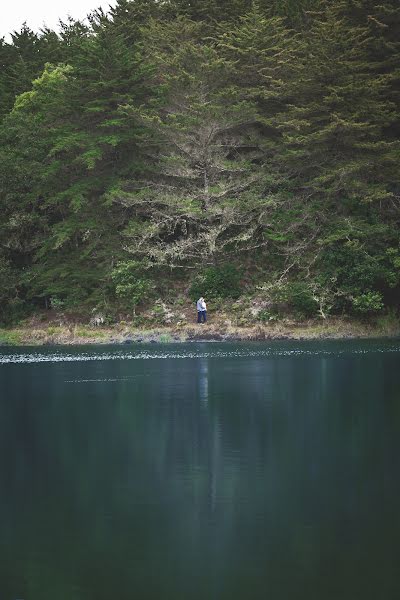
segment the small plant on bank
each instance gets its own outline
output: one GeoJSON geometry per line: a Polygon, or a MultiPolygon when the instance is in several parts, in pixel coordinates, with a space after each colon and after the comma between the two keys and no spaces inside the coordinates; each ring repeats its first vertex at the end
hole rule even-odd
{"type": "Polygon", "coordinates": [[[91,337],[93,333],[93,331],[92,330],[88,330],[84,327],[76,327],[74,333],[76,337],[84,338],[87,337],[91,337]]]}
{"type": "Polygon", "coordinates": [[[49,335],[53,335],[61,332],[61,328],[53,326],[48,326],[46,332],[49,335]]]}
{"type": "Polygon", "coordinates": [[[162,343],[170,343],[172,342],[172,338],[170,334],[166,333],[167,334],[161,334],[159,338],[159,342],[162,343]]]}
{"type": "Polygon", "coordinates": [[[20,333],[14,331],[0,330],[0,345],[8,345],[12,346],[16,345],[20,345],[22,341],[22,337],[20,333]]]}
{"type": "Polygon", "coordinates": [[[146,318],[142,315],[137,315],[137,313],[134,317],[132,324],[134,328],[138,328],[144,326],[147,322],[146,318]]]}
{"type": "Polygon", "coordinates": [[[176,321],[176,316],[174,312],[167,306],[168,305],[159,298],[151,310],[151,317],[154,322],[158,324],[170,324],[176,321]]]}
{"type": "Polygon", "coordinates": [[[263,309],[258,313],[257,318],[261,323],[268,323],[277,321],[282,317],[277,313],[268,309],[263,309]]]}
{"type": "Polygon", "coordinates": [[[316,316],[318,308],[318,306],[310,288],[306,283],[294,281],[287,284],[284,291],[284,297],[289,307],[294,313],[294,314],[300,318],[307,318],[316,316]]]}
{"type": "Polygon", "coordinates": [[[94,329],[83,326],[79,326],[75,328],[74,333],[75,336],[81,338],[95,338],[102,339],[106,337],[106,333],[104,331],[100,330],[94,330],[94,329]]]}
{"type": "Polygon", "coordinates": [[[390,309],[386,314],[378,316],[376,322],[378,328],[381,333],[385,335],[398,335],[400,330],[400,321],[399,316],[394,309],[390,309]]]}

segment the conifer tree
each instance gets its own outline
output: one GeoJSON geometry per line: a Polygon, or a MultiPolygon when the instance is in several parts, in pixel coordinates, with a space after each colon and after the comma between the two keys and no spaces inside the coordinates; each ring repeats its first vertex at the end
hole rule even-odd
{"type": "MultiPolygon", "coordinates": [[[[349,300],[366,290],[383,289],[389,285],[397,285],[385,251],[385,245],[396,245],[398,218],[392,211],[397,183],[399,143],[386,134],[397,120],[396,105],[388,95],[394,74],[383,71],[381,57],[372,58],[370,50],[374,40],[371,24],[355,23],[350,19],[347,2],[338,1],[334,3],[324,3],[319,12],[310,14],[311,26],[305,39],[303,59],[299,64],[294,97],[288,112],[278,118],[287,152],[285,164],[288,173],[297,174],[292,179],[294,198],[290,205],[298,214],[307,216],[295,236],[318,240],[318,244],[303,243],[301,252],[298,245],[287,239],[286,252],[290,266],[310,273],[311,267],[321,274],[318,279],[349,300]],[[392,213],[391,222],[385,222],[384,213],[392,213]],[[392,218],[397,220],[395,227],[392,218]]],[[[285,214],[279,217],[281,229],[286,221],[285,214]]]]}
{"type": "Polygon", "coordinates": [[[153,74],[149,85],[154,86],[154,98],[147,106],[137,107],[127,105],[120,109],[122,113],[141,123],[145,129],[139,142],[146,157],[146,165],[136,176],[136,181],[124,182],[112,192],[112,198],[133,210],[134,218],[126,233],[131,251],[151,258],[156,265],[165,263],[176,266],[199,257],[209,257],[228,247],[254,242],[253,235],[258,226],[254,221],[253,205],[256,200],[257,178],[255,162],[260,154],[256,125],[258,117],[254,103],[246,99],[235,82],[233,63],[219,56],[216,45],[201,40],[202,26],[182,18],[175,23],[163,24],[153,22],[146,32],[143,44],[144,60],[150,65],[153,74]],[[178,35],[180,39],[179,48],[175,46],[178,35]]]}
{"type": "Polygon", "coordinates": [[[391,163],[391,155],[397,145],[388,140],[383,142],[383,131],[391,126],[396,117],[394,104],[388,100],[386,94],[392,75],[381,73],[380,62],[372,60],[367,50],[372,38],[368,28],[351,24],[346,15],[346,2],[335,2],[334,5],[326,3],[322,11],[313,15],[313,24],[307,35],[302,64],[298,72],[297,88],[288,120],[285,116],[280,125],[288,147],[292,148],[294,160],[301,172],[304,185],[328,198],[348,196],[365,201],[382,200],[390,195],[387,185],[387,170],[384,165],[391,163]]]}
{"type": "Polygon", "coordinates": [[[367,311],[398,302],[400,295],[400,167],[400,74],[399,13],[397,0],[284,0],[182,2],[178,0],[119,0],[109,14],[97,9],[86,24],[71,19],[62,24],[59,35],[49,29],[35,33],[25,26],[8,43],[0,40],[0,280],[1,318],[17,313],[23,302],[32,306],[56,297],[67,306],[107,302],[117,290],[150,290],[161,275],[157,268],[140,275],[139,270],[152,266],[178,266],[188,270],[201,263],[244,260],[261,271],[268,284],[308,293],[311,305],[324,315],[331,311],[367,311]]]}
{"type": "Polygon", "coordinates": [[[31,89],[32,81],[40,76],[46,62],[56,63],[61,60],[61,52],[60,41],[56,33],[46,27],[38,33],[33,32],[25,23],[19,31],[14,31],[11,36],[12,42],[8,44],[2,41],[0,45],[1,68],[0,75],[0,118],[12,108],[16,96],[31,89]]]}

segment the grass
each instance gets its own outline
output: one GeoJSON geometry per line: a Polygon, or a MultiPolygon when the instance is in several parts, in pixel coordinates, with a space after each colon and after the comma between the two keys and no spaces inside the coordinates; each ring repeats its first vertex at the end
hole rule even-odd
{"type": "Polygon", "coordinates": [[[217,313],[213,311],[211,318],[206,327],[202,328],[192,322],[160,327],[138,327],[131,322],[120,322],[111,327],[103,328],[94,328],[84,324],[66,324],[61,326],[57,323],[48,323],[42,327],[36,323],[30,326],[24,323],[17,328],[0,328],[0,345],[15,346],[19,345],[68,344],[93,343],[110,340],[123,342],[127,335],[131,335],[134,340],[138,336],[141,341],[149,340],[167,344],[177,339],[181,340],[194,339],[199,335],[215,336],[219,339],[226,337],[240,340],[288,338],[289,339],[331,339],[393,337],[400,335],[400,320],[394,312],[379,316],[369,320],[359,320],[347,318],[331,318],[324,321],[314,319],[304,322],[289,319],[261,324],[256,318],[240,320],[222,312],[217,313]]]}
{"type": "Polygon", "coordinates": [[[21,333],[22,332],[17,331],[0,329],[0,345],[8,345],[13,346],[20,345],[22,342],[23,337],[21,333]]]}
{"type": "Polygon", "coordinates": [[[378,317],[376,323],[377,329],[384,335],[400,335],[400,323],[399,319],[393,312],[389,312],[388,314],[378,317]]]}
{"type": "Polygon", "coordinates": [[[172,342],[172,338],[170,334],[168,333],[164,333],[166,334],[161,334],[159,337],[159,342],[162,343],[168,343],[172,342]]]}
{"type": "Polygon", "coordinates": [[[57,335],[62,333],[62,328],[57,326],[48,326],[46,330],[47,335],[53,336],[51,335],[57,335]]]}
{"type": "Polygon", "coordinates": [[[102,339],[106,337],[106,333],[104,331],[100,330],[96,330],[84,327],[80,326],[82,327],[76,327],[74,331],[74,335],[77,337],[82,338],[91,338],[102,339]]]}

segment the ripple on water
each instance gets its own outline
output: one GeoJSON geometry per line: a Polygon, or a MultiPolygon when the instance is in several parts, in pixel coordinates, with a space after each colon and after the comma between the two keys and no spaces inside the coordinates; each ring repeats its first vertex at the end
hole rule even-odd
{"type": "Polygon", "coordinates": [[[347,346],[340,348],[308,348],[300,346],[283,348],[271,346],[255,349],[246,348],[225,350],[220,348],[213,348],[207,351],[197,350],[188,350],[182,351],[176,350],[132,351],[128,352],[119,350],[94,353],[70,353],[62,352],[44,353],[35,351],[29,352],[0,354],[0,364],[21,363],[31,364],[38,363],[80,362],[95,361],[104,361],[117,360],[122,361],[131,360],[174,359],[223,358],[256,358],[310,356],[328,356],[353,355],[376,353],[400,353],[400,345],[374,345],[370,347],[354,346],[347,346]]]}

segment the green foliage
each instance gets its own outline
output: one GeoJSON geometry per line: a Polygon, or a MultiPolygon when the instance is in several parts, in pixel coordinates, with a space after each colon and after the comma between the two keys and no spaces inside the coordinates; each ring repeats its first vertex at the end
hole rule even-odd
{"type": "Polygon", "coordinates": [[[256,319],[263,323],[270,323],[276,321],[277,321],[282,318],[283,315],[277,311],[273,309],[262,309],[258,314],[256,319]]]}
{"type": "Polygon", "coordinates": [[[399,335],[400,327],[400,322],[398,313],[394,308],[387,310],[386,314],[380,314],[376,318],[376,324],[379,329],[383,335],[399,335]]]}
{"type": "Polygon", "coordinates": [[[0,329],[0,346],[2,345],[6,345],[15,346],[20,345],[22,340],[22,336],[19,332],[13,331],[9,331],[5,329],[0,329]]]}
{"type": "Polygon", "coordinates": [[[376,313],[382,311],[384,307],[382,295],[378,292],[369,291],[353,298],[352,300],[354,311],[357,313],[365,314],[376,313]]]}
{"type": "Polygon", "coordinates": [[[168,334],[161,334],[159,338],[159,342],[162,343],[170,343],[173,341],[172,337],[168,334]]]}
{"type": "Polygon", "coordinates": [[[77,327],[76,326],[74,330],[74,334],[76,337],[85,338],[93,338],[102,339],[106,337],[106,335],[104,331],[99,330],[95,330],[92,328],[85,327],[81,326],[77,327]]]}
{"type": "Polygon", "coordinates": [[[318,306],[309,285],[303,282],[294,281],[287,284],[285,290],[284,295],[289,307],[297,314],[302,317],[307,317],[316,316],[318,306]]]}
{"type": "Polygon", "coordinates": [[[135,307],[149,297],[152,287],[150,280],[140,276],[140,265],[134,261],[126,261],[118,264],[114,269],[111,274],[115,287],[115,291],[116,295],[125,301],[127,305],[135,309],[135,307]]]}
{"type": "Polygon", "coordinates": [[[384,307],[384,293],[388,295],[390,289],[397,289],[400,281],[400,270],[398,262],[398,249],[394,247],[386,248],[382,241],[382,232],[387,239],[388,235],[395,235],[381,226],[362,224],[353,222],[350,229],[343,232],[344,240],[336,239],[334,235],[324,241],[327,242],[320,255],[319,272],[318,279],[322,287],[331,292],[333,311],[338,312],[342,310],[350,312],[375,312],[384,307]]]}
{"type": "Polygon", "coordinates": [[[0,254],[0,322],[11,322],[16,319],[20,318],[26,313],[26,309],[24,306],[22,301],[19,296],[18,281],[18,274],[15,268],[13,268],[12,263],[0,254]]]}
{"type": "Polygon", "coordinates": [[[46,332],[47,334],[52,336],[61,333],[62,329],[60,328],[62,327],[50,326],[48,328],[47,326],[46,332]]]}
{"type": "Polygon", "coordinates": [[[50,307],[55,310],[57,311],[62,310],[65,306],[65,302],[59,298],[57,297],[51,297],[49,300],[50,307]]]}
{"type": "Polygon", "coordinates": [[[267,296],[271,304],[270,308],[263,310],[258,317],[261,321],[274,320],[280,318],[286,314],[294,315],[300,318],[305,318],[317,316],[318,310],[318,303],[314,295],[312,287],[309,283],[294,280],[290,280],[285,282],[277,282],[266,286],[267,296]]]}
{"type": "Polygon", "coordinates": [[[229,298],[236,299],[241,295],[242,289],[240,284],[241,274],[241,269],[228,264],[217,267],[210,267],[206,269],[199,275],[195,279],[192,284],[189,292],[192,299],[195,300],[202,296],[213,299],[218,298],[229,298]]]}
{"type": "MultiPolygon", "coordinates": [[[[396,1],[298,0],[207,0],[203,2],[119,0],[108,14],[95,10],[88,25],[72,20],[62,24],[59,35],[47,29],[37,34],[25,26],[13,34],[11,43],[0,41],[0,320],[14,319],[35,307],[62,301],[65,309],[110,305],[116,301],[131,308],[150,297],[153,284],[164,290],[163,298],[199,264],[245,264],[250,273],[259,268],[266,280],[287,282],[276,287],[266,319],[291,312],[302,317],[348,312],[370,314],[400,302],[400,182],[399,13],[396,1]]],[[[191,297],[236,298],[240,292],[240,276],[232,266],[206,268],[192,283],[191,297]]]]}

